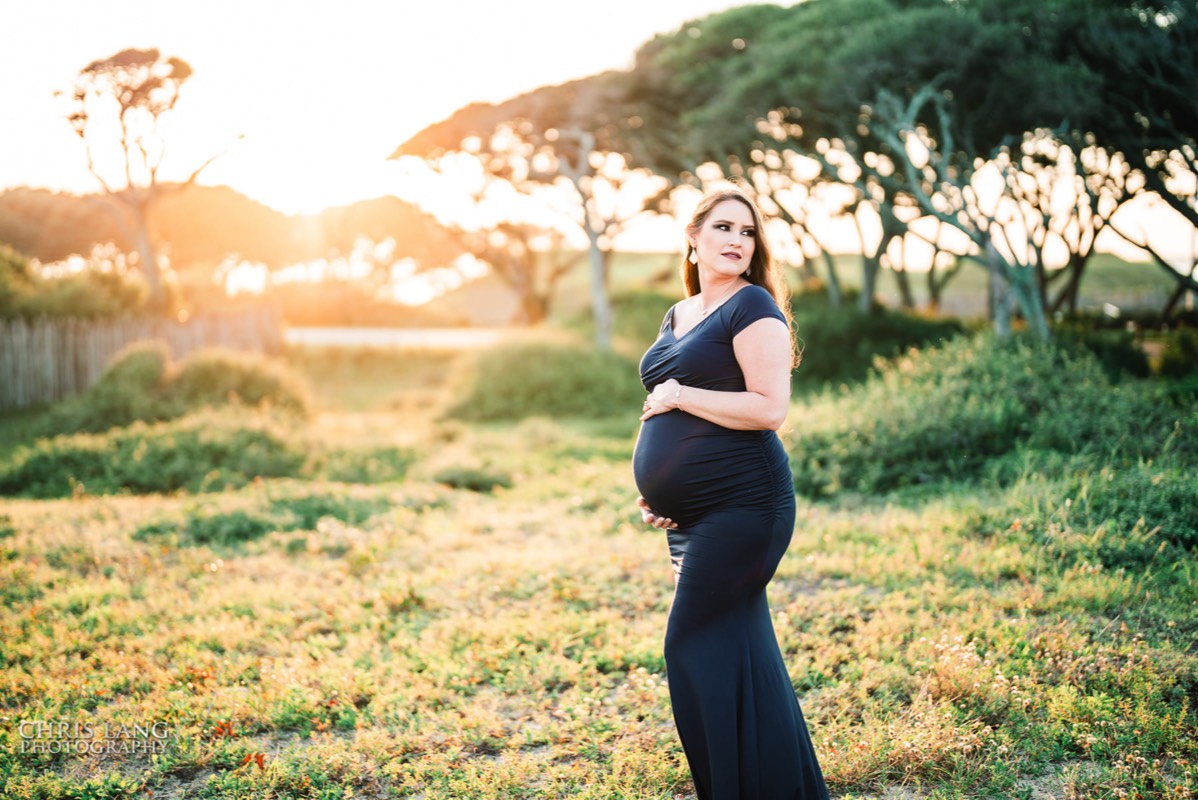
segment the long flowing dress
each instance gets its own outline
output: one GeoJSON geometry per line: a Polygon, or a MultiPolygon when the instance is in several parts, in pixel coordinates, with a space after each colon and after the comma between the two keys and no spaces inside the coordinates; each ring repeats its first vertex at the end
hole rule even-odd
{"type": "MultiPolygon", "coordinates": [[[[775,431],[729,429],[676,409],[646,419],[639,432],[632,462],[637,487],[654,511],[679,524],[666,535],[677,581],[666,630],[664,652],[673,714],[699,800],[825,800],[827,791],[772,625],[765,589],[790,541],[795,523],[795,497],[787,455],[775,431]]],[[[767,316],[785,320],[768,291],[752,284],[740,290],[680,338],[673,333],[673,308],[667,313],[658,338],[641,359],[640,372],[646,391],[673,377],[685,386],[722,391],[746,391],[745,381],[733,349],[732,338],[750,324],[767,316]]]]}

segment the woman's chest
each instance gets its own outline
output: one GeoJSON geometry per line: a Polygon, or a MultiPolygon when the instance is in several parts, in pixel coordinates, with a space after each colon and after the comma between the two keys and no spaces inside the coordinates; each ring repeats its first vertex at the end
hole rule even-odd
{"type": "Polygon", "coordinates": [[[678,340],[669,329],[664,330],[642,359],[640,367],[642,382],[647,389],[672,378],[686,386],[739,391],[744,390],[744,377],[736,358],[731,339],[708,326],[701,326],[678,340]]]}

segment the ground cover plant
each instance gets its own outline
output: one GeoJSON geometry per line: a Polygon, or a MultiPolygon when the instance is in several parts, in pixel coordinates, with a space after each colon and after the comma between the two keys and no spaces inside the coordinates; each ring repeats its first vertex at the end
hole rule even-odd
{"type": "MultiPolygon", "coordinates": [[[[270,412],[247,410],[231,424],[276,432],[283,451],[304,456],[298,470],[274,478],[242,469],[243,480],[137,494],[91,480],[67,496],[7,498],[0,513],[0,794],[11,798],[153,797],[684,798],[693,794],[670,716],[661,642],[672,586],[663,537],[640,524],[629,465],[639,404],[598,417],[555,413],[477,422],[450,415],[473,361],[374,354],[345,357],[293,353],[292,365],[312,381],[315,413],[282,429],[270,412]],[[162,753],[34,752],[21,721],[90,723],[93,737],[157,721],[167,732],[162,753]],[[374,453],[381,467],[352,469],[362,451],[374,453]],[[343,390],[359,369],[358,392],[343,390]]],[[[776,629],[831,789],[840,798],[1186,798],[1198,793],[1198,568],[1195,563],[1194,407],[1150,384],[1112,383],[1096,360],[1073,351],[1049,354],[1021,345],[955,339],[940,349],[907,354],[858,387],[797,399],[786,436],[801,497],[795,538],[770,591],[776,629]],[[935,469],[926,457],[915,480],[898,467],[909,454],[934,446],[987,456],[935,469]]],[[[68,441],[49,439],[0,451],[0,467],[11,475],[19,455],[68,441]]],[[[102,436],[142,436],[150,460],[157,428],[140,423],[102,436]]],[[[215,430],[216,421],[191,415],[164,424],[215,430]]]]}

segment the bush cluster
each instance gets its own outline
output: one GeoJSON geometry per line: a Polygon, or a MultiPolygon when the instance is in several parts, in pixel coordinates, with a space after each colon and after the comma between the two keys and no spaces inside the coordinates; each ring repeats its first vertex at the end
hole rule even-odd
{"type": "Polygon", "coordinates": [[[43,435],[80,432],[99,432],[128,425],[136,421],[151,422],[177,418],[200,408],[235,403],[253,406],[265,406],[303,416],[309,412],[308,389],[302,379],[282,363],[257,354],[240,353],[216,348],[198,350],[176,365],[171,362],[169,350],[163,342],[137,342],[129,345],[114,356],[99,380],[82,395],[63,401],[48,412],[40,427],[43,435]]]}
{"type": "Polygon", "coordinates": [[[28,258],[7,245],[0,244],[0,319],[24,318],[29,319],[49,317],[79,319],[111,318],[142,311],[148,294],[144,280],[133,270],[113,268],[94,256],[85,269],[56,276],[47,276],[35,268],[28,258]]]}
{"type": "Polygon", "coordinates": [[[95,494],[120,493],[167,493],[179,490],[204,491],[241,486],[258,477],[298,476],[309,456],[308,446],[292,434],[285,422],[272,416],[208,411],[169,421],[148,424],[140,421],[104,434],[75,434],[43,439],[19,449],[5,462],[0,462],[0,495],[21,495],[33,497],[64,497],[79,491],[95,494]]]}
{"type": "Polygon", "coordinates": [[[1193,381],[1198,374],[1198,331],[1189,329],[1180,329],[1170,336],[1161,355],[1160,371],[1161,377],[1193,381]]]}
{"type": "Polygon", "coordinates": [[[645,393],[638,380],[637,364],[616,353],[598,351],[592,348],[539,344],[518,344],[498,347],[481,353],[467,372],[458,395],[462,398],[446,412],[448,417],[466,421],[495,421],[516,420],[531,416],[600,418],[627,414],[639,409],[645,393]]]}
{"type": "Polygon", "coordinates": [[[229,546],[253,540],[273,531],[313,530],[320,519],[332,518],[351,525],[358,524],[390,508],[390,500],[384,496],[354,496],[343,493],[313,492],[299,492],[271,498],[265,505],[228,509],[209,503],[197,504],[186,510],[181,517],[167,517],[144,524],[134,534],[134,538],[143,540],[163,536],[176,536],[181,542],[191,544],[229,546]]]}
{"type": "MultiPolygon", "coordinates": [[[[631,288],[614,291],[610,299],[613,313],[613,336],[618,348],[638,357],[656,338],[664,316],[669,308],[684,297],[679,283],[677,292],[668,292],[650,288],[631,288]]],[[[588,308],[579,311],[564,319],[562,326],[583,340],[592,341],[596,332],[592,311],[588,308]]]]}
{"type": "Polygon", "coordinates": [[[794,296],[792,303],[796,332],[803,350],[802,362],[795,375],[796,389],[818,388],[824,385],[859,382],[868,375],[877,357],[891,358],[911,348],[919,348],[942,343],[964,332],[966,328],[956,319],[933,319],[877,307],[867,314],[852,307],[832,308],[824,294],[811,292],[794,296]]]}
{"type": "Polygon", "coordinates": [[[1119,466],[1157,456],[1165,447],[1192,448],[1198,441],[1194,418],[1149,385],[1135,383],[1113,387],[1095,356],[1075,349],[1017,339],[1002,343],[989,335],[951,341],[942,347],[910,352],[876,371],[860,387],[825,393],[809,405],[789,440],[797,492],[813,498],[850,490],[874,494],[913,484],[974,478],[1004,462],[1001,458],[1025,448],[1095,456],[1096,462],[1119,466]]]}

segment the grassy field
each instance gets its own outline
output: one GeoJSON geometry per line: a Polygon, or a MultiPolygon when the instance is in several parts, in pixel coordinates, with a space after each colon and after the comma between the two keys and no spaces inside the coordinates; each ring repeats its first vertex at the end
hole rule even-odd
{"type": "MultiPolygon", "coordinates": [[[[466,424],[438,414],[461,390],[469,355],[307,352],[290,359],[311,383],[315,412],[290,431],[310,451],[411,453],[403,479],[350,484],[319,475],[261,480],[219,492],[93,496],[82,483],[65,499],[9,499],[0,510],[0,738],[0,796],[7,798],[201,797],[206,798],[686,798],[692,790],[670,716],[661,642],[673,585],[663,537],[640,524],[629,465],[637,410],[596,422],[538,417],[503,424],[466,424]],[[76,725],[39,737],[29,721],[76,725]],[[84,739],[98,752],[46,752],[84,739]],[[136,741],[162,743],[159,753],[121,751],[136,741]]],[[[1128,529],[1147,554],[1125,564],[1077,555],[1125,531],[1091,523],[1082,510],[1103,471],[1087,472],[1075,493],[1058,476],[1030,467],[1012,481],[974,480],[801,502],[795,538],[770,591],[776,629],[831,789],[840,798],[1192,798],[1198,791],[1198,565],[1139,526],[1128,529]]],[[[837,415],[834,396],[796,401],[786,439],[795,448],[807,424],[837,415]]],[[[0,460],[13,459],[30,415],[0,421],[0,460]]]]}

